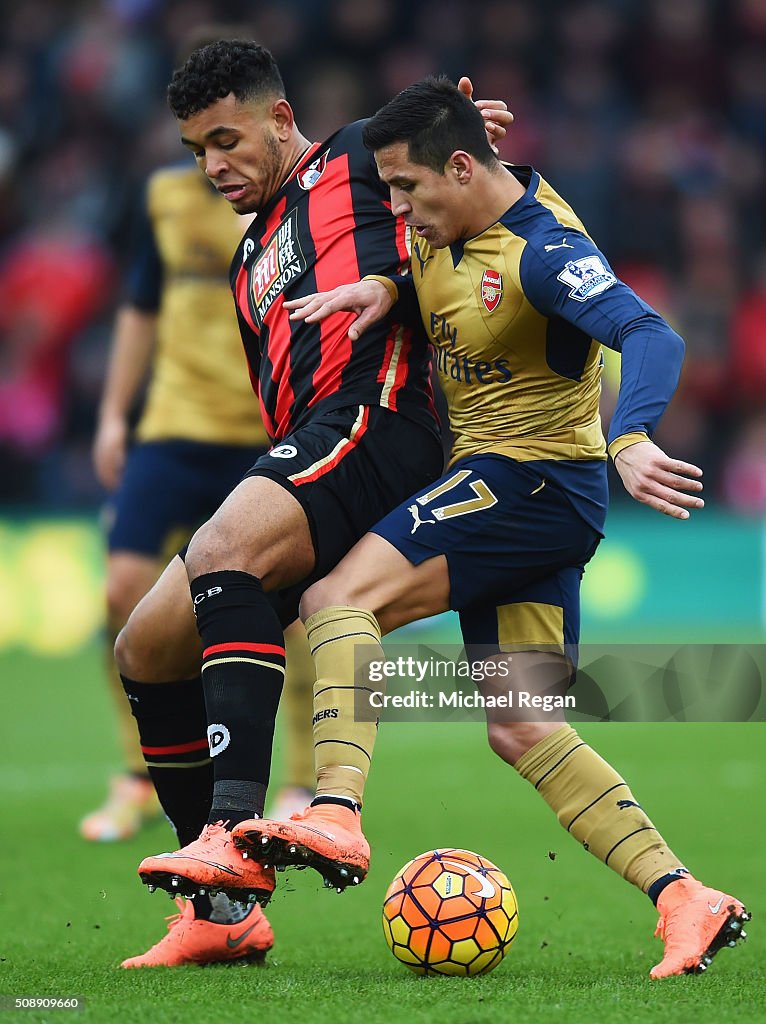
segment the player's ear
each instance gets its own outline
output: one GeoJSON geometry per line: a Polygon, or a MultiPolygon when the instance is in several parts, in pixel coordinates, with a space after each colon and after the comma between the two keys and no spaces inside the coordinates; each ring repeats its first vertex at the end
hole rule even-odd
{"type": "Polygon", "coordinates": [[[290,105],[286,99],[280,98],[271,106],[271,114],[273,118],[277,134],[281,141],[287,141],[295,125],[295,121],[294,114],[290,105]]]}
{"type": "Polygon", "coordinates": [[[467,184],[471,180],[473,172],[473,161],[470,155],[463,151],[455,151],[449,159],[447,166],[447,172],[457,178],[458,183],[462,185],[467,184]]]}

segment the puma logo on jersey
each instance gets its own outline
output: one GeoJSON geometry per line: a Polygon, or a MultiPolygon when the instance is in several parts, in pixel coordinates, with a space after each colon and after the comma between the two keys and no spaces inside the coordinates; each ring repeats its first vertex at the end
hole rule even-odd
{"type": "Polygon", "coordinates": [[[413,504],[408,507],[408,510],[413,517],[414,522],[411,531],[412,536],[420,526],[428,524],[436,524],[436,519],[420,519],[419,510],[417,504],[413,504]]]}
{"type": "Polygon", "coordinates": [[[565,236],[562,243],[556,244],[546,244],[544,247],[545,251],[548,252],[553,251],[560,248],[567,248],[574,249],[574,246],[568,244],[565,236]]]}
{"type": "Polygon", "coordinates": [[[413,250],[419,262],[420,266],[420,274],[422,278],[424,271],[426,263],[434,257],[430,255],[423,259],[420,252],[420,248],[419,243],[415,243],[413,250]]]}

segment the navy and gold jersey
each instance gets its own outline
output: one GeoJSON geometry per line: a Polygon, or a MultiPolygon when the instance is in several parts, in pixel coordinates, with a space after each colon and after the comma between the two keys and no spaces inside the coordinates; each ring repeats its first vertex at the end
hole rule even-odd
{"type": "Polygon", "coordinates": [[[245,224],[195,166],[175,166],[156,171],[148,181],[142,218],[138,228],[138,244],[127,280],[126,300],[141,310],[157,314],[157,338],[148,393],[136,434],[140,441],[176,439],[228,445],[264,446],[267,438],[252,391],[228,280],[228,270],[245,224]]]}
{"type": "Polygon", "coordinates": [[[282,301],[314,291],[326,290],[367,274],[397,274],[410,262],[404,223],[391,215],[388,191],[380,181],[372,154],[364,148],[361,138],[362,121],[343,128],[323,143],[312,145],[290,176],[248,229],[231,265],[231,282],[253,381],[258,387],[263,420],[273,441],[281,439],[310,420],[318,411],[357,405],[374,405],[393,410],[436,429],[429,375],[429,349],[421,330],[381,321],[353,343],[346,334],[354,315],[338,315],[320,323],[291,322],[282,301]]]}
{"type": "Polygon", "coordinates": [[[496,223],[476,237],[435,250],[423,238],[412,239],[412,274],[396,282],[403,302],[414,285],[422,322],[433,345],[440,383],[446,395],[454,441],[451,465],[467,456],[494,452],[537,467],[543,477],[564,487],[586,520],[601,530],[607,503],[605,461],[607,452],[599,415],[601,343],[622,352],[622,384],[610,431],[611,453],[652,432],[677,384],[684,344],[659,315],[617,278],[573,211],[532,168],[515,167],[511,170],[527,190],[496,223]]]}

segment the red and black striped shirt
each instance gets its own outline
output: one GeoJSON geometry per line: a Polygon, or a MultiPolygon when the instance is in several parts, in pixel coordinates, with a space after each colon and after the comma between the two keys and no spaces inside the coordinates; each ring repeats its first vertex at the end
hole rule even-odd
{"type": "Polygon", "coordinates": [[[430,357],[426,337],[419,329],[384,320],[370,328],[355,342],[346,335],[354,314],[338,314],[317,325],[290,321],[283,300],[330,289],[372,273],[391,275],[402,272],[409,263],[404,223],[392,216],[387,188],[380,181],[372,154],[361,144],[362,121],[342,128],[323,143],[312,145],[288,179],[246,231],[232,263],[231,282],[252,381],[259,396],[264,425],[273,441],[279,441],[321,411],[359,404],[382,406],[437,429],[429,373],[430,357]]]}

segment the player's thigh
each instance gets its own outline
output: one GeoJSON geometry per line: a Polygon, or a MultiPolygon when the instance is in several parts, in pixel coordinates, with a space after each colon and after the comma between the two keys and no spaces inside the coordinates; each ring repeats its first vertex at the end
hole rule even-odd
{"type": "Polygon", "coordinates": [[[156,581],[161,567],[157,558],[136,552],[116,550],[107,555],[106,580],[107,615],[110,628],[114,630],[122,627],[137,604],[148,592],[156,581]]]}
{"type": "Polygon", "coordinates": [[[308,521],[301,503],[282,485],[265,476],[250,476],[241,481],[211,518],[194,534],[185,557],[189,580],[205,573],[224,570],[246,571],[261,579],[266,589],[286,587],[302,579],[311,572],[315,559],[313,543],[308,521]]]}
{"type": "Polygon", "coordinates": [[[202,646],[196,626],[185,565],[177,555],[166,568],[152,588],[138,603],[118,637],[115,647],[115,655],[118,667],[122,674],[138,682],[163,682],[192,678],[200,672],[202,646]]]}
{"type": "Polygon", "coordinates": [[[449,606],[449,580],[446,558],[440,554],[414,566],[391,542],[374,533],[369,533],[362,538],[330,573],[307,590],[301,602],[301,614],[304,619],[323,608],[335,605],[346,605],[364,608],[376,616],[384,634],[404,624],[445,611],[449,606]]]}
{"type": "Polygon", "coordinates": [[[504,570],[497,567],[498,554],[508,557],[509,528],[529,493],[540,484],[510,460],[502,459],[488,463],[469,459],[408,497],[379,521],[328,576],[305,594],[301,609],[304,617],[321,608],[334,604],[352,604],[374,611],[384,630],[467,603],[472,595],[488,593],[499,578],[504,581],[504,570]]]}

